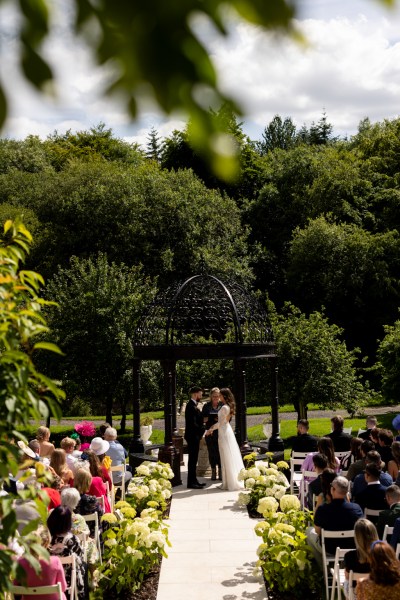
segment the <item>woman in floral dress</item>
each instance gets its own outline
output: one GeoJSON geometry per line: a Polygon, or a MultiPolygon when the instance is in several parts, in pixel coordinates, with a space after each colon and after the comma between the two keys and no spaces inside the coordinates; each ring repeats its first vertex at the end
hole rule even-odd
{"type": "MultiPolygon", "coordinates": [[[[52,511],[47,520],[47,525],[51,535],[51,544],[48,549],[50,554],[54,556],[65,557],[75,554],[76,558],[76,567],[78,596],[80,600],[85,600],[88,596],[88,590],[86,572],[86,565],[83,559],[83,550],[79,539],[71,532],[72,524],[72,513],[70,509],[63,506],[59,506],[52,511]]],[[[67,585],[71,586],[71,565],[65,565],[64,569],[67,585]]]]}

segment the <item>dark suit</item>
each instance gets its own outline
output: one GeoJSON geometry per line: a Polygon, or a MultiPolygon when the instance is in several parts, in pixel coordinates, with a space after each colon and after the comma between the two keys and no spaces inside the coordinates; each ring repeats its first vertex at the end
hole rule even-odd
{"type": "Polygon", "coordinates": [[[388,510],[383,510],[380,514],[376,525],[379,537],[382,538],[384,531],[385,525],[388,525],[390,527],[394,527],[396,521],[400,516],[400,503],[394,503],[388,510]]]}
{"type": "Polygon", "coordinates": [[[201,411],[197,409],[197,402],[190,399],[185,410],[185,435],[184,435],[188,448],[188,476],[187,485],[190,486],[197,483],[196,469],[199,451],[199,444],[204,432],[203,419],[201,411]]]}
{"type": "Polygon", "coordinates": [[[367,485],[366,489],[355,495],[355,501],[363,510],[366,508],[376,510],[383,510],[387,508],[386,497],[385,499],[386,488],[379,483],[367,485]]]}
{"type": "Polygon", "coordinates": [[[352,436],[341,431],[333,431],[324,437],[330,437],[332,440],[335,452],[341,452],[350,450],[350,443],[352,436]]]}
{"type": "Polygon", "coordinates": [[[370,440],[370,436],[372,429],[370,428],[365,431],[361,433],[356,437],[358,437],[364,440],[370,440]]]}
{"type": "Polygon", "coordinates": [[[304,434],[301,434],[294,438],[292,446],[292,452],[317,452],[317,441],[315,437],[307,433],[304,434]]]}

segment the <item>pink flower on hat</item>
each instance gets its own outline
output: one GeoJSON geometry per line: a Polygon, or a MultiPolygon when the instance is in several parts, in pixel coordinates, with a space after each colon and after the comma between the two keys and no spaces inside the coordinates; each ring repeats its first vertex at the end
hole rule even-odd
{"type": "Polygon", "coordinates": [[[94,423],[89,421],[82,421],[82,422],[75,424],[74,428],[76,432],[85,437],[93,437],[96,433],[96,429],[94,423]]]}

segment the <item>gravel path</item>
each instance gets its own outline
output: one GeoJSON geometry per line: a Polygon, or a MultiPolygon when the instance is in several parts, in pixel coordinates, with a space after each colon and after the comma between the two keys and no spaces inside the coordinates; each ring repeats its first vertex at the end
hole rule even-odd
{"type": "MultiPolygon", "coordinates": [[[[389,413],[400,414],[400,405],[396,406],[376,407],[366,408],[362,410],[365,415],[379,415],[389,413]]],[[[308,413],[308,419],[319,418],[328,418],[337,413],[332,411],[322,410],[310,410],[308,413]]],[[[262,413],[261,415],[247,415],[247,426],[250,427],[261,424],[265,417],[262,413]]],[[[73,429],[74,421],[62,419],[58,423],[55,419],[51,419],[51,426],[54,425],[71,426],[71,430],[73,429]]],[[[286,413],[280,413],[280,420],[297,420],[297,412],[288,412],[286,413]]],[[[164,429],[164,420],[159,419],[154,421],[153,428],[156,429],[164,429]]],[[[87,417],[87,420],[91,420],[98,426],[105,421],[94,418],[87,417]]],[[[177,422],[178,427],[184,427],[184,416],[178,417],[177,422]]],[[[347,411],[342,410],[337,412],[345,418],[349,416],[347,411]]],[[[114,420],[113,425],[114,427],[118,428],[120,424],[120,420],[114,420]]],[[[127,427],[132,427],[133,423],[132,419],[127,420],[127,427]]]]}

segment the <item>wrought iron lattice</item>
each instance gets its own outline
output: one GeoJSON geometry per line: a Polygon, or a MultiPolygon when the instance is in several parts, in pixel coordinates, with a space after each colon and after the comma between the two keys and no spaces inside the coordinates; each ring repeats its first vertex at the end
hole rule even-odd
{"type": "Polygon", "coordinates": [[[172,345],[218,343],[233,343],[240,344],[273,342],[273,337],[267,313],[254,295],[235,282],[225,283],[216,277],[203,273],[189,278],[182,283],[176,283],[158,294],[156,298],[142,318],[136,330],[135,345],[145,346],[158,345],[172,345]]]}

